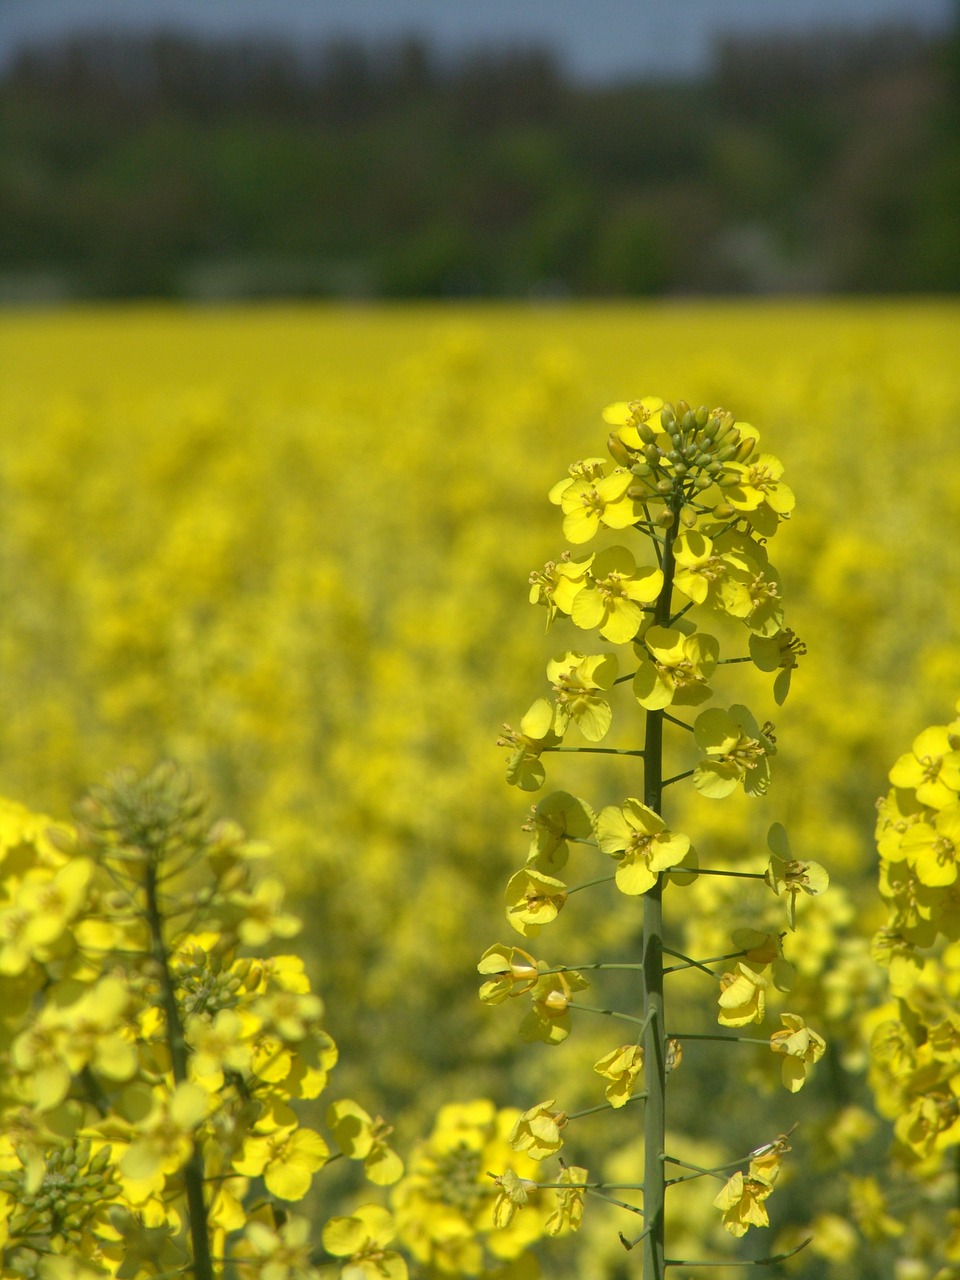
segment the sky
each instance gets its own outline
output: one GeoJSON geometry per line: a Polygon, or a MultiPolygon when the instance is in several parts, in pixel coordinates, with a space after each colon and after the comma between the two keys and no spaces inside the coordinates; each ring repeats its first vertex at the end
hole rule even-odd
{"type": "Polygon", "coordinates": [[[600,81],[651,73],[692,73],[706,66],[716,37],[730,31],[766,32],[842,26],[860,28],[892,22],[942,28],[957,9],[953,0],[0,0],[0,63],[25,43],[57,36],[85,27],[142,30],[161,25],[212,35],[264,32],[310,44],[343,34],[384,41],[414,32],[425,37],[442,52],[453,55],[468,47],[533,44],[550,46],[573,75],[582,80],[600,81]]]}

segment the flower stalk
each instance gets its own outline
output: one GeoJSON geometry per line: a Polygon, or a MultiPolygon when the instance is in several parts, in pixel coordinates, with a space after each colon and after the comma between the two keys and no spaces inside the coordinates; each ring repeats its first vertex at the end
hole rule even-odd
{"type": "MultiPolygon", "coordinates": [[[[621,1243],[641,1252],[643,1280],[659,1280],[679,1260],[667,1257],[667,1195],[666,1150],[668,1077],[681,1066],[683,1041],[733,1040],[764,1045],[782,1058],[783,1083],[793,1092],[802,1086],[805,1068],[823,1053],[823,1042],[796,1014],[782,1013],[783,1028],[764,1041],[740,1033],[739,1029],[764,1019],[768,987],[784,985],[781,931],[735,930],[730,950],[703,962],[672,946],[665,914],[665,886],[690,884],[701,871],[690,837],[672,828],[664,811],[664,792],[681,797],[684,782],[708,799],[720,800],[742,787],[749,796],[766,794],[775,746],[774,730],[741,705],[712,706],[714,675],[730,681],[745,661],[775,674],[774,697],[782,703],[801,645],[784,625],[779,579],[766,546],[795,503],[777,458],[757,450],[758,432],[729,413],[648,398],[605,409],[613,469],[596,457],[577,462],[549,494],[563,514],[563,534],[576,547],[600,534],[640,536],[647,558],[618,543],[577,559],[569,552],[530,575],[530,601],[548,608],[548,625],[564,616],[580,631],[598,631],[604,651],[567,650],[546,666],[554,698],[540,697],[500,742],[510,748],[507,780],[525,791],[538,791],[547,777],[543,757],[564,753],[605,755],[613,768],[642,759],[642,785],[628,774],[629,797],[596,813],[587,802],[562,790],[545,796],[524,828],[532,834],[526,865],[507,884],[507,919],[527,939],[554,921],[577,891],[609,878],[638,915],[639,959],[571,966],[540,961],[516,948],[493,946],[481,958],[482,999],[493,1004],[528,995],[533,1005],[520,1026],[523,1038],[557,1045],[572,1032],[572,1010],[596,1013],[637,1028],[634,1043],[613,1048],[595,1064],[611,1108],[643,1096],[643,1200],[641,1233],[621,1243]],[[668,1033],[665,976],[687,968],[709,977],[721,1032],[668,1033]],[[637,970],[639,1015],[580,999],[588,978],[612,967],[637,970]],[[643,747],[598,746],[619,714],[614,699],[631,697],[643,714],[643,747]],[[564,869],[572,855],[613,858],[614,876],[588,877],[568,888],[564,869]],[[678,731],[680,750],[697,757],[666,775],[666,727],[678,731]],[[728,656],[718,636],[731,622],[749,630],[748,656],[739,642],[728,656]],[[701,629],[699,614],[712,614],[722,625],[701,629]],[[617,646],[629,646],[629,662],[620,662],[617,646]],[[568,744],[569,734],[579,734],[590,745],[568,744]],[[674,713],[693,709],[693,723],[674,713]]],[[[773,1190],[786,1144],[785,1138],[740,1160],[715,1201],[725,1229],[737,1237],[768,1221],[764,1203],[773,1190]]],[[[793,858],[781,827],[770,830],[770,861],[764,871],[709,865],[702,870],[719,884],[753,881],[783,897],[790,929],[800,900],[824,891],[828,877],[818,864],[793,858]]],[[[554,1111],[552,1100],[524,1113],[527,1125],[550,1137],[535,1140],[542,1159],[562,1147],[569,1123],[601,1106],[570,1115],[554,1111]]],[[[602,1195],[582,1169],[585,1192],[602,1195]]]]}

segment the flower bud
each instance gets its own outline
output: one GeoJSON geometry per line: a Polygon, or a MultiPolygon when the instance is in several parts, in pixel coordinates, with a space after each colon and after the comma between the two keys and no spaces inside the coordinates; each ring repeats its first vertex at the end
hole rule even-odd
{"type": "Polygon", "coordinates": [[[607,440],[607,449],[616,462],[624,466],[630,466],[634,456],[616,433],[610,433],[607,440]]]}

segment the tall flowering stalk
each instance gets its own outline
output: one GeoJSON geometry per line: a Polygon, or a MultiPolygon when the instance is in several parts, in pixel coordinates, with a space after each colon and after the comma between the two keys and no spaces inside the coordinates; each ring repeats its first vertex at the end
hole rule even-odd
{"type": "Polygon", "coordinates": [[[337,1058],[336,1046],[323,1027],[324,1009],[296,955],[265,953],[274,940],[294,937],[301,923],[283,909],[283,885],[253,872],[268,851],[227,820],[210,824],[204,800],[179,768],[163,764],[144,776],[121,769],[78,806],[76,826],[55,825],[0,800],[0,1269],[3,1275],[48,1280],[102,1280],[191,1275],[196,1280],[235,1275],[241,1280],[275,1276],[319,1280],[322,1265],[340,1265],[344,1274],[406,1280],[406,1263],[389,1245],[397,1230],[387,1209],[370,1203],[324,1224],[321,1245],[311,1242],[311,1221],[291,1207],[305,1199],[319,1170],[338,1156],[363,1161],[366,1178],[381,1187],[398,1182],[404,1166],[387,1142],[391,1129],[348,1098],[331,1103],[325,1115],[336,1150],[314,1129],[300,1123],[293,1106],[320,1098],[337,1058]]]}
{"type": "MultiPolygon", "coordinates": [[[[577,1010],[604,1014],[632,1028],[634,1042],[615,1046],[594,1067],[606,1082],[605,1102],[580,1114],[643,1102],[645,1151],[642,1184],[618,1185],[592,1180],[585,1169],[563,1164],[556,1180],[519,1188],[504,1177],[500,1197],[519,1207],[533,1185],[557,1191],[556,1232],[578,1227],[585,1193],[599,1195],[643,1218],[640,1232],[620,1237],[626,1248],[641,1246],[646,1280],[659,1280],[669,1265],[710,1262],[668,1257],[666,1245],[666,1192],[672,1184],[712,1175],[724,1183],[714,1202],[732,1236],[768,1222],[765,1206],[790,1143],[782,1134],[718,1169],[695,1169],[665,1149],[667,1077],[680,1065],[686,1039],[765,1043],[780,1060],[784,1085],[794,1093],[804,1084],[806,1068],[823,1054],[824,1042],[797,1014],[781,1012],[781,1027],[762,1041],[738,1034],[741,1028],[764,1021],[768,992],[788,987],[782,932],[758,913],[758,929],[737,930],[726,955],[694,959],[669,944],[664,917],[666,887],[687,885],[699,874],[746,877],[772,889],[785,903],[785,923],[792,929],[799,900],[826,888],[827,874],[816,862],[794,859],[779,823],[770,828],[769,853],[750,871],[701,866],[689,835],[673,829],[663,805],[668,788],[687,782],[706,798],[723,799],[741,787],[752,796],[766,794],[775,746],[774,729],[741,704],[711,705],[714,682],[726,678],[731,664],[749,662],[774,676],[774,696],[782,704],[803,646],[784,622],[779,579],[766,546],[795,505],[778,458],[758,450],[758,432],[726,411],[647,398],[606,408],[612,464],[597,456],[575,462],[548,495],[562,511],[564,536],[575,547],[530,576],[530,601],[546,607],[549,626],[561,617],[605,644],[561,653],[546,668],[552,696],[540,697],[499,741],[509,749],[507,780],[527,792],[540,789],[546,777],[545,756],[561,752],[605,754],[625,766],[627,798],[599,811],[564,790],[547,795],[533,810],[528,857],[506,886],[506,919],[526,939],[558,917],[574,893],[613,879],[627,899],[642,899],[640,955],[618,963],[549,964],[515,945],[493,945],[480,960],[481,999],[493,1005],[528,994],[532,1004],[521,1025],[522,1038],[556,1045],[568,1036],[577,1010]],[[688,968],[703,972],[717,991],[717,1022],[734,1033],[680,1033],[670,1025],[664,978],[688,968]],[[642,1007],[629,1013],[585,1002],[586,970],[633,969],[641,987],[642,1007]],[[643,719],[643,746],[599,746],[614,724],[615,687],[626,684],[643,719]],[[563,877],[572,846],[590,846],[610,871],[569,887],[563,877]],[[690,766],[665,777],[665,733],[678,734],[690,766]],[[642,1208],[613,1194],[642,1190],[642,1208]],[[595,551],[579,550],[600,534],[606,545],[595,551]]],[[[540,1160],[561,1150],[567,1125],[574,1120],[550,1099],[524,1112],[513,1131],[512,1145],[540,1160]]]]}

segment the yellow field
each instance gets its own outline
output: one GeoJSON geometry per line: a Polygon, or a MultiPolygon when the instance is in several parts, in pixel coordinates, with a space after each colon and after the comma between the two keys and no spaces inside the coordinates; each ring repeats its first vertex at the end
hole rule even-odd
{"type": "MultiPolygon", "coordinates": [[[[340,1086],[390,1110],[405,1138],[424,1131],[441,1103],[484,1095],[525,1105],[552,1094],[604,1040],[593,1028],[558,1049],[516,1051],[515,1019],[477,1003],[475,960],[489,943],[507,938],[501,887],[522,857],[527,798],[505,787],[497,733],[544,690],[542,660],[574,642],[544,630],[544,612],[527,605],[527,576],[565,546],[546,491],[574,459],[604,452],[603,405],[649,393],[727,407],[758,427],[798,496],[795,517],[776,540],[789,622],[809,647],[782,711],[756,675],[750,705],[778,724],[774,784],[762,806],[676,796],[685,822],[734,858],[757,852],[770,821],[783,821],[797,850],[829,866],[836,890],[798,932],[794,962],[811,974],[849,972],[827,1001],[828,1030],[851,1071],[847,1100],[856,1099],[864,1059],[852,1014],[878,999],[865,942],[881,918],[875,890],[874,800],[886,787],[886,769],[923,725],[951,718],[960,685],[960,304],[709,304],[680,302],[631,306],[315,307],[216,311],[122,308],[0,315],[0,584],[0,793],[60,817],[109,768],[171,756],[188,765],[226,811],[271,844],[307,924],[302,943],[344,1059],[340,1086]]],[[[593,803],[622,799],[629,778],[578,766],[577,778],[593,777],[593,803]]],[[[597,910],[586,952],[614,945],[630,928],[597,910]]],[[[727,904],[702,889],[701,942],[727,904]]],[[[702,1092],[677,1104],[689,1129],[703,1112],[702,1092]]],[[[830,1093],[822,1093],[820,1120],[830,1127],[830,1093]]],[[[557,767],[551,780],[572,787],[574,774],[557,767]]],[[[804,1110],[788,1098],[784,1126],[804,1110]]],[[[818,1208],[792,1205],[796,1222],[818,1208]]]]}

